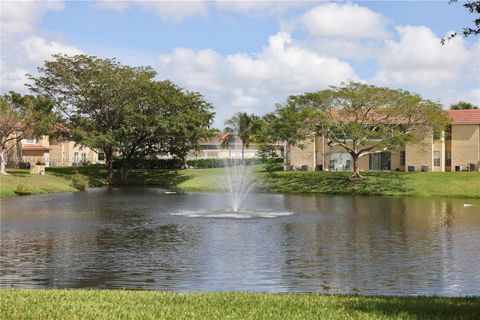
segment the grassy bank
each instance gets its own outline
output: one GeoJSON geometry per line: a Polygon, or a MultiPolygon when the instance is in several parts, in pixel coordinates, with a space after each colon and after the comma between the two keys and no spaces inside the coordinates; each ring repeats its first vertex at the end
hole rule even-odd
{"type": "MultiPolygon", "coordinates": [[[[427,197],[432,196],[449,197],[480,198],[480,173],[458,173],[454,172],[432,173],[406,173],[402,172],[384,173],[364,173],[365,179],[357,183],[347,182],[348,172],[276,172],[271,176],[267,175],[262,166],[254,166],[254,172],[259,182],[259,190],[267,192],[294,193],[314,193],[356,195],[415,196],[427,197]]],[[[87,177],[91,187],[101,186],[105,185],[106,170],[103,166],[78,167],[61,167],[47,168],[46,176],[36,176],[28,174],[28,170],[9,170],[11,176],[0,176],[0,195],[13,195],[16,187],[20,184],[28,184],[34,194],[41,193],[69,191],[75,190],[72,186],[72,175],[79,174],[87,177]]],[[[225,171],[222,169],[190,169],[186,170],[138,170],[131,172],[128,181],[128,185],[143,186],[156,186],[170,188],[175,188],[181,191],[219,191],[218,182],[225,171]]]]}
{"type": "Polygon", "coordinates": [[[71,290],[10,290],[2,289],[0,293],[2,319],[477,319],[480,312],[480,298],[401,297],[328,296],[308,294],[218,293],[176,293],[168,292],[105,290],[101,291],[71,290]]]}

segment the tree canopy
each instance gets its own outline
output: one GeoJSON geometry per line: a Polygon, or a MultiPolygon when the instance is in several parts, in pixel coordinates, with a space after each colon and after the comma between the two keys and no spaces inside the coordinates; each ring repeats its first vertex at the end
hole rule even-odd
{"type": "Polygon", "coordinates": [[[207,103],[200,94],[183,90],[167,81],[159,82],[155,81],[156,72],[151,67],[132,67],[123,65],[114,59],[104,59],[92,56],[78,55],[72,57],[64,55],[54,55],[52,61],[47,61],[39,70],[40,77],[29,76],[33,83],[30,88],[33,92],[49,96],[55,103],[56,109],[63,117],[68,125],[70,135],[76,142],[104,152],[108,169],[107,181],[113,184],[113,158],[115,151],[120,154],[124,164],[136,157],[156,156],[160,154],[168,153],[184,158],[187,149],[194,147],[204,131],[210,126],[213,116],[211,104],[207,103]]]}
{"type": "Polygon", "coordinates": [[[329,146],[340,146],[352,156],[354,173],[351,178],[356,179],[361,178],[358,165],[359,158],[371,154],[395,150],[407,143],[419,143],[428,131],[441,131],[448,123],[448,117],[440,104],[424,99],[418,95],[406,91],[380,87],[353,82],[337,87],[333,86],[326,90],[289,97],[286,103],[278,106],[276,111],[278,119],[274,122],[282,136],[287,137],[291,144],[298,143],[303,140],[321,135],[325,137],[329,146]]]}
{"type": "Polygon", "coordinates": [[[450,110],[462,110],[475,109],[479,109],[477,108],[479,107],[469,102],[462,101],[455,103],[450,106],[450,110]]]}
{"type": "MultiPolygon", "coordinates": [[[[21,140],[27,138],[38,138],[44,135],[50,134],[57,117],[52,111],[53,107],[53,103],[48,97],[40,96],[23,95],[14,92],[10,92],[0,97],[0,174],[5,174],[6,153],[13,148],[18,147],[21,140]]],[[[17,151],[17,155],[21,157],[21,149],[17,151]]]]}
{"type": "MultiPolygon", "coordinates": [[[[480,34],[480,1],[462,1],[462,6],[466,8],[469,12],[475,14],[474,25],[473,27],[464,27],[462,31],[463,36],[466,37],[473,35],[477,35],[480,34]]],[[[443,45],[447,41],[459,35],[456,31],[447,37],[442,39],[441,42],[443,45]]],[[[458,0],[450,0],[449,2],[450,4],[458,2],[458,0]]]]}
{"type": "Polygon", "coordinates": [[[258,128],[259,121],[259,117],[253,114],[248,114],[244,112],[238,112],[233,116],[225,121],[226,128],[225,126],[224,132],[227,133],[226,141],[230,141],[232,137],[233,138],[238,137],[241,141],[242,145],[241,156],[241,160],[244,161],[244,149],[250,145],[253,136],[258,128]]]}

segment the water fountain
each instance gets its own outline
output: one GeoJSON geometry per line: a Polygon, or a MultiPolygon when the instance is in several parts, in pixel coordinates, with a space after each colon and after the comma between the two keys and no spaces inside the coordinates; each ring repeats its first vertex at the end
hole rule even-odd
{"type": "Polygon", "coordinates": [[[225,194],[233,211],[234,212],[238,212],[244,200],[255,185],[255,180],[252,175],[252,168],[239,161],[232,160],[234,161],[224,161],[225,174],[219,183],[225,194]]]}

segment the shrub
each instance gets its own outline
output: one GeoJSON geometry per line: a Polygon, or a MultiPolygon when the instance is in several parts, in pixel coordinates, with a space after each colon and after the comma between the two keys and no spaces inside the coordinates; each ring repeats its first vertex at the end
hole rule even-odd
{"type": "Polygon", "coordinates": [[[35,164],[38,165],[45,165],[45,162],[43,160],[39,159],[38,159],[35,164]]]}
{"type": "Polygon", "coordinates": [[[84,176],[79,174],[75,174],[72,178],[72,186],[78,190],[83,191],[84,191],[89,188],[88,187],[89,185],[88,178],[84,176]]]}
{"type": "Polygon", "coordinates": [[[19,168],[22,169],[30,169],[31,166],[30,162],[26,161],[23,161],[19,162],[19,168]]]}
{"type": "Polygon", "coordinates": [[[21,195],[31,195],[33,193],[32,191],[27,185],[23,184],[19,184],[14,191],[16,194],[21,195]]]}
{"type": "MultiPolygon", "coordinates": [[[[228,158],[224,159],[212,158],[204,158],[202,159],[196,159],[188,160],[187,163],[188,166],[200,169],[209,168],[220,168],[225,166],[225,164],[229,165],[241,163],[241,160],[237,159],[228,158]]],[[[245,159],[244,162],[245,165],[253,165],[257,164],[262,163],[262,160],[257,158],[251,158],[249,159],[245,159]]]]}
{"type": "MultiPolygon", "coordinates": [[[[152,158],[145,159],[134,159],[125,164],[128,169],[179,169],[183,167],[184,163],[181,159],[175,158],[166,159],[152,158]]],[[[114,159],[113,164],[114,169],[118,169],[123,165],[123,161],[120,157],[119,159],[114,159]]]]}

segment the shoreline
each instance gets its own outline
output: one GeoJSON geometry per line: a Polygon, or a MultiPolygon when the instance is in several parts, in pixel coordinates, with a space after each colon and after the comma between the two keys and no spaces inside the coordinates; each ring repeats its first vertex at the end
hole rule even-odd
{"type": "MultiPolygon", "coordinates": [[[[480,199],[480,172],[465,173],[449,172],[407,173],[399,172],[377,173],[367,172],[363,173],[366,179],[356,183],[346,182],[349,172],[278,172],[268,175],[261,166],[256,166],[254,173],[259,182],[257,192],[268,193],[318,195],[410,197],[430,197],[480,199]]],[[[20,184],[27,185],[32,195],[79,191],[72,186],[72,176],[81,175],[87,179],[90,187],[106,187],[103,166],[92,166],[88,167],[49,167],[45,176],[29,175],[28,170],[16,169],[9,169],[10,175],[6,176],[0,176],[0,197],[15,196],[15,190],[20,184]]],[[[217,184],[223,173],[223,167],[214,169],[154,170],[136,170],[132,171],[127,185],[118,185],[113,187],[155,187],[176,190],[183,192],[222,192],[217,184]]]]}

